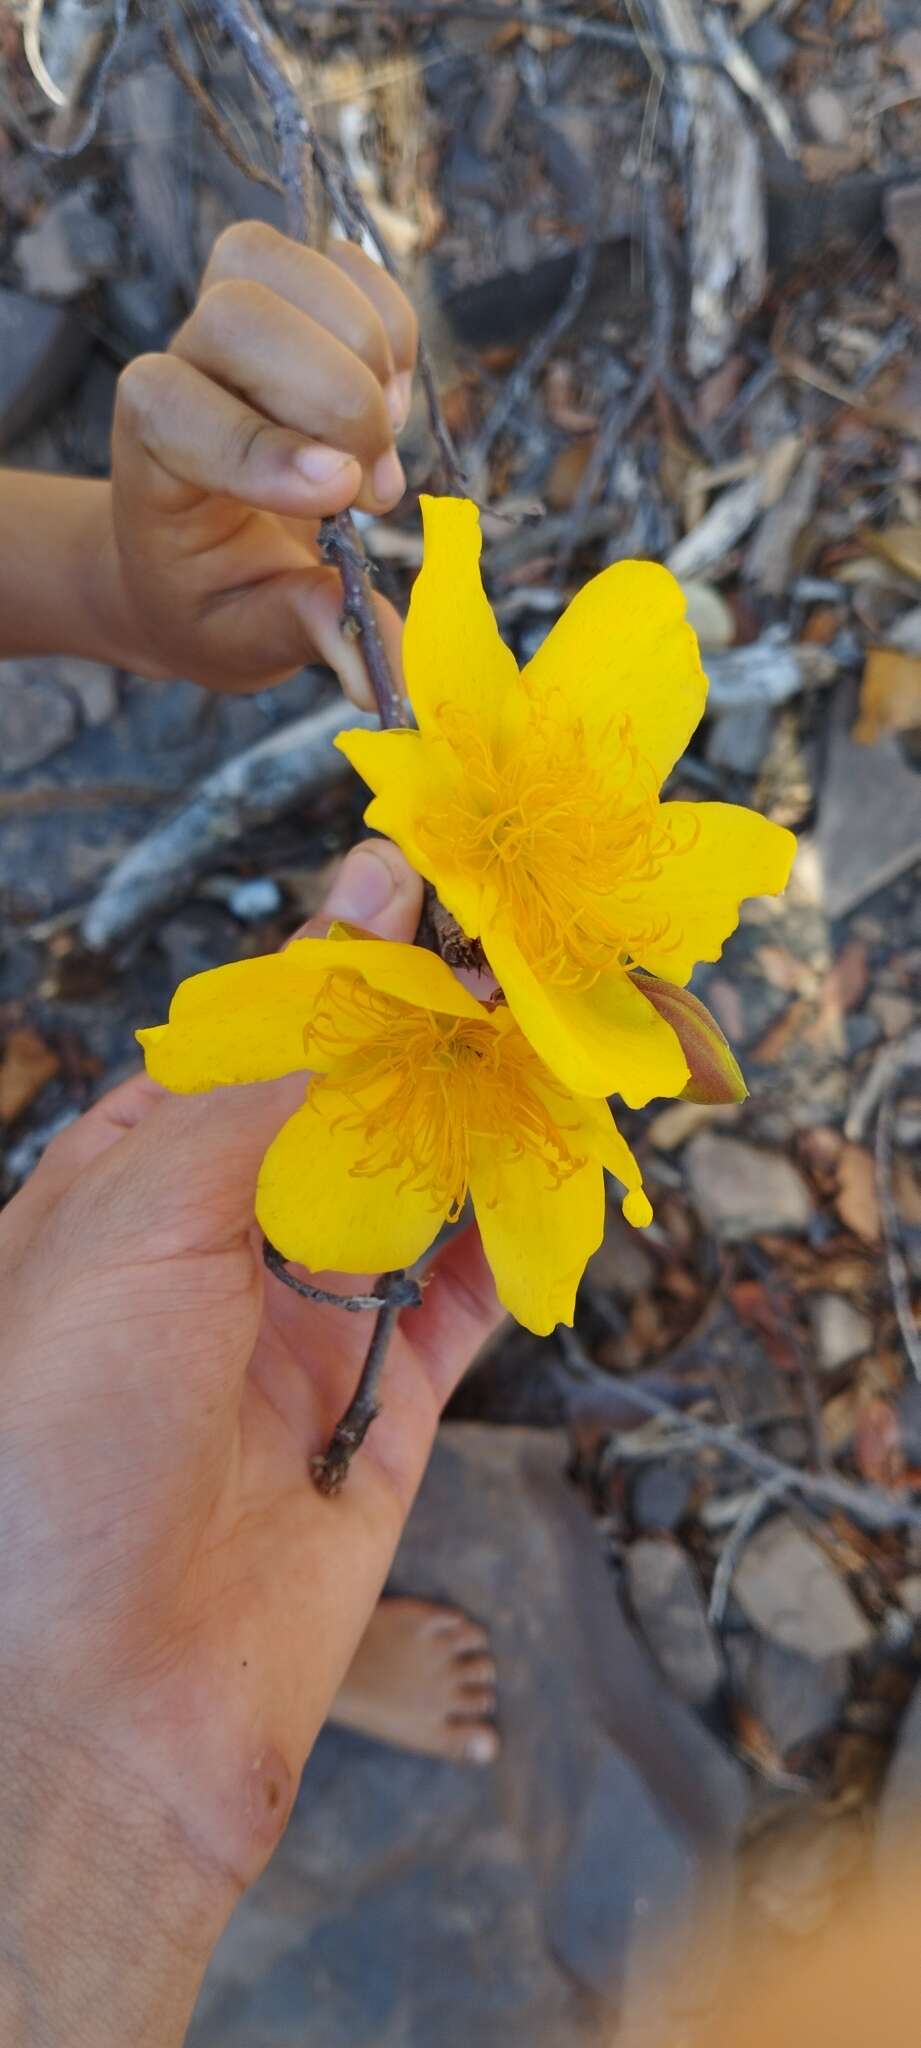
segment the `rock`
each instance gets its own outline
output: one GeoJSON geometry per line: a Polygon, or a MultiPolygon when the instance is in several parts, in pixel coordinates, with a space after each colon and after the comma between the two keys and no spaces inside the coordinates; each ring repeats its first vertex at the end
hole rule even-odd
{"type": "Polygon", "coordinates": [[[916,1012],[915,1005],[910,997],[885,990],[874,990],[868,998],[868,1006],[880,1025],[886,1039],[900,1039],[911,1028],[916,1012]]]}
{"type": "Polygon", "coordinates": [[[849,736],[855,709],[854,693],[840,689],[831,715],[832,731],[826,762],[815,843],[820,879],[820,899],[828,917],[844,917],[884,885],[910,869],[921,856],[921,776],[907,764],[897,737],[889,734],[871,745],[855,743],[849,736]]]}
{"type": "Polygon", "coordinates": [[[885,233],[894,244],[898,253],[900,282],[904,289],[913,294],[921,295],[921,181],[916,181],[890,187],[885,193],[883,211],[885,233]]]}
{"type": "Polygon", "coordinates": [[[0,773],[14,776],[45,761],[73,738],[77,723],[74,706],[63,692],[43,674],[44,664],[23,662],[18,664],[6,663],[0,669],[0,773]]]}
{"type": "Polygon", "coordinates": [[[53,202],[38,223],[21,236],[16,246],[16,258],[25,291],[36,296],[66,301],[77,297],[92,283],[115,272],[120,262],[117,231],[110,215],[96,210],[93,186],[88,181],[53,202]]]}
{"type": "Polygon", "coordinates": [[[79,374],[92,348],[92,333],[72,308],[51,306],[0,285],[0,448],[5,448],[35,427],[56,405],[79,374]]]}
{"type": "Polygon", "coordinates": [[[640,1990],[649,1990],[649,1944],[656,1939],[656,1980],[664,1992],[696,1951],[693,1908],[706,1875],[725,1893],[729,1854],[743,1811],[741,1775],[696,1721],[662,1686],[622,1613],[589,1517],[563,1476],[568,1444],[561,1433],[454,1423],[443,1428],[399,1552],[389,1589],[458,1605],[488,1625],[499,1671],[502,1747],[496,1765],[480,1771],[389,1749],[330,1725],[315,1746],[291,1823],[260,1882],[243,1899],[211,1963],[187,2048],[301,2048],[309,2037],[325,2048],[467,2048],[470,2043],[528,2043],[528,2048],[592,2048],[637,2014],[640,1990]]]}
{"type": "Polygon", "coordinates": [[[740,774],[753,775],[764,758],[772,728],[772,712],[770,706],[753,704],[720,713],[711,724],[706,743],[706,759],[714,766],[723,767],[740,774]]]}
{"type": "Polygon", "coordinates": [[[755,1532],[743,1551],[733,1579],[733,1594],[751,1624],[774,1642],[814,1660],[855,1653],[870,1643],[874,1632],[844,1582],[816,1542],[802,1532],[787,1514],[774,1517],[755,1532]]]}
{"type": "Polygon", "coordinates": [[[831,145],[837,145],[847,141],[852,117],[849,107],[840,95],[827,86],[819,85],[806,95],[805,106],[817,138],[821,141],[831,145]]]}
{"type": "Polygon", "coordinates": [[[623,1300],[631,1301],[651,1285],[655,1274],[655,1263],[637,1231],[626,1223],[619,1210],[608,1211],[603,1242],[588,1264],[586,1276],[589,1281],[606,1292],[612,1292],[623,1300]]]}
{"type": "Polygon", "coordinates": [[[719,1236],[729,1240],[744,1239],[765,1231],[798,1233],[807,1229],[813,1214],[812,1197],[798,1170],[783,1154],[765,1151],[743,1140],[706,1130],[693,1137],[684,1153],[693,1201],[703,1222],[719,1236]]]}
{"type": "Polygon", "coordinates": [[[630,1495],[630,1506],[634,1526],[643,1533],[674,1531],[687,1514],[695,1489],[695,1477],[688,1460],[652,1461],[641,1466],[633,1482],[630,1495]]]}
{"type": "Polygon", "coordinates": [[[232,914],[244,922],[256,922],[274,915],[280,910],[282,898],[278,884],[270,877],[255,877],[240,881],[233,888],[227,899],[232,914]]]}
{"type": "Polygon", "coordinates": [[[735,638],[736,622],[732,611],[721,594],[713,585],[694,579],[687,579],[682,586],[686,604],[686,618],[697,637],[701,650],[706,652],[724,649],[730,646],[735,638]]]}
{"type": "Polygon", "coordinates": [[[77,702],[83,723],[92,728],[104,725],[117,713],[119,700],[118,694],[117,671],[103,664],[69,657],[59,657],[41,664],[44,674],[77,702]]]}
{"type": "Polygon", "coordinates": [[[745,1704],[761,1722],[782,1758],[797,1746],[818,1736],[840,1720],[849,1695],[849,1669],[847,1657],[840,1655],[818,1660],[803,1655],[755,1633],[727,1637],[724,1648],[733,1681],[745,1704]]]}
{"type": "Polygon", "coordinates": [[[812,1297],[809,1306],[809,1315],[816,1346],[817,1361],[823,1371],[833,1373],[854,1359],[863,1355],[872,1347],[874,1338],[873,1326],[869,1318],[856,1309],[845,1297],[831,1293],[822,1293],[812,1297]]]}
{"type": "Polygon", "coordinates": [[[626,1559],[627,1586],[631,1607],[644,1638],[668,1682],[689,1705],[703,1707],[715,1697],[723,1678],[723,1667],[709,1622],[698,1578],[682,1547],[669,1539],[641,1538],[630,1546],[626,1559]]]}

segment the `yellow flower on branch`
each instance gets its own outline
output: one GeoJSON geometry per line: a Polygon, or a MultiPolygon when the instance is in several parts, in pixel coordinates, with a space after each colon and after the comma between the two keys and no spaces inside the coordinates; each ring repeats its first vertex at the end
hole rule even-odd
{"type": "Polygon", "coordinates": [[[571,1088],[590,1095],[618,1092],[633,1106],[683,1090],[689,1071],[676,1035],[629,973],[633,966],[682,986],[697,962],[717,959],[745,897],[784,889],[795,847],[793,835],[748,809],[723,803],[661,802],[658,792],[703,714],[707,687],[679,585],[666,569],[642,562],[619,562],[581,590],[522,673],[502,641],[480,581],[478,510],[466,499],[423,499],[426,556],[412,594],[404,644],[406,675],[418,731],[346,732],[336,742],[375,793],[367,821],[398,842],[469,936],[479,939],[518,1023],[541,1057],[571,1088]]]}
{"type": "Polygon", "coordinates": [[[514,1316],[539,1335],[572,1316],[577,1285],[605,1227],[604,1166],[622,1181],[627,1220],[641,1227],[652,1218],[636,1161],[603,1101],[575,1096],[544,1067],[504,1006],[490,1011],[462,986],[440,958],[408,945],[334,931],[327,939],[294,941],[284,952],[204,972],[182,983],[173,998],[168,1024],[139,1032],[148,1073],[171,1091],[194,1092],[312,1069],[304,1104],[278,1133],[263,1162],[256,1195],[256,1217],[270,1241],[286,1257],[319,1272],[374,1273],[410,1265],[431,1244],[444,1221],[458,1216],[469,1191],[501,1301],[514,1316]]]}

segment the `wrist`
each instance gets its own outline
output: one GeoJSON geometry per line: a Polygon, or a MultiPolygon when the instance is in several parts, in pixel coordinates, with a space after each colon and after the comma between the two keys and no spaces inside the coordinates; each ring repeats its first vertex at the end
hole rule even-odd
{"type": "Polygon", "coordinates": [[[196,1862],[179,1821],[120,1760],[101,1755],[94,1744],[32,1722],[26,1729],[21,1713],[15,1723],[0,1716],[0,2039],[6,2048],[124,2048],[180,2048],[207,1962],[236,1900],[237,1889],[227,1874],[196,1862]]]}

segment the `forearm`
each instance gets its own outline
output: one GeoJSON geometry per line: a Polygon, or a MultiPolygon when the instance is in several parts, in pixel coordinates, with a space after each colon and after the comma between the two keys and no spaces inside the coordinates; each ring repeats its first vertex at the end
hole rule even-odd
{"type": "Polygon", "coordinates": [[[68,654],[124,666],[137,665],[128,611],[122,589],[111,519],[109,482],[0,470],[0,660],[19,656],[68,654]]]}
{"type": "Polygon", "coordinates": [[[33,1734],[17,1739],[0,1724],[0,2040],[5,2048],[160,2048],[181,2048],[208,1957],[233,1904],[233,1889],[193,1867],[178,1821],[158,1809],[144,1787],[107,1775],[84,1749],[51,1750],[33,1734]]]}

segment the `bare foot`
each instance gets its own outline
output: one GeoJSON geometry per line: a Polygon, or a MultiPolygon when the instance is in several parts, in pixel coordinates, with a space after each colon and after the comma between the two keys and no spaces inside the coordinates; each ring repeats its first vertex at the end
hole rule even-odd
{"type": "Polygon", "coordinates": [[[379,1603],[335,1702],[331,1718],[341,1724],[396,1746],[443,1758],[480,1764],[492,1763],[498,1751],[498,1736],[492,1721],[496,1706],[496,1674],[485,1631],[455,1610],[408,1598],[385,1598],[379,1603]]]}

